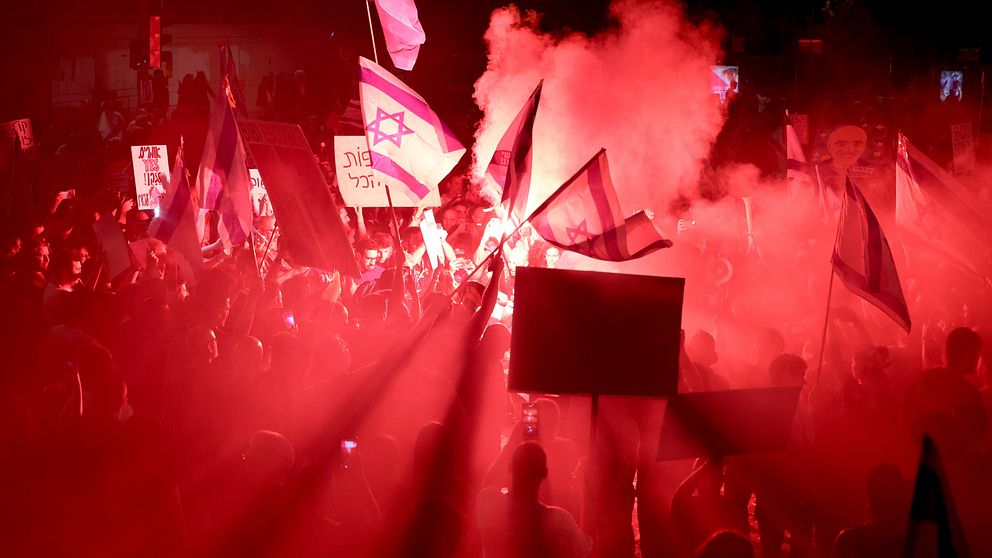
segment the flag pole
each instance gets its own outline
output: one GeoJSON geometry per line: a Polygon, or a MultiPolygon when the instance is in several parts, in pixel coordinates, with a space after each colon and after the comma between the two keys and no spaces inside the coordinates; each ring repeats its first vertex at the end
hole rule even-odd
{"type": "Polygon", "coordinates": [[[832,290],[834,281],[835,273],[833,269],[831,269],[830,274],[824,323],[821,339],[821,347],[817,369],[817,374],[814,389],[819,385],[825,353],[825,343],[829,324],[830,308],[830,304],[832,296],[832,290]]]}
{"type": "Polygon", "coordinates": [[[371,11],[369,3],[371,3],[367,0],[364,2],[366,3],[367,13],[373,50],[374,59],[377,65],[378,63],[377,49],[375,42],[375,37],[373,24],[371,16],[371,11]]]}
{"type": "MultiPolygon", "coordinates": [[[[815,390],[819,385],[825,353],[825,344],[829,323],[830,309],[830,305],[834,280],[836,273],[834,269],[833,256],[832,254],[831,259],[830,281],[829,281],[823,331],[821,338],[820,352],[816,378],[813,390],[815,390]]],[[[834,251],[836,251],[841,231],[841,221],[846,214],[847,205],[849,200],[845,189],[844,203],[841,212],[841,217],[838,221],[837,230],[835,237],[834,251]]]]}

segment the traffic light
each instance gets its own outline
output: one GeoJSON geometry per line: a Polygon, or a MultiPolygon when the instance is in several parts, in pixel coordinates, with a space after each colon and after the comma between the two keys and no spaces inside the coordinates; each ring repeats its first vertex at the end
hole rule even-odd
{"type": "Polygon", "coordinates": [[[148,68],[156,69],[161,67],[161,48],[162,44],[161,29],[161,17],[157,15],[151,15],[149,19],[148,64],[148,68]]]}

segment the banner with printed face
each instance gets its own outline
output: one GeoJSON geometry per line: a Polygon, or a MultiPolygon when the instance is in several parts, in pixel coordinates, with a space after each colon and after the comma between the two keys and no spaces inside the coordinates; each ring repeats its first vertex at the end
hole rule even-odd
{"type": "Polygon", "coordinates": [[[166,145],[146,145],[144,146],[131,146],[132,162],[134,177],[137,208],[141,210],[154,210],[158,208],[161,199],[165,194],[165,185],[170,179],[170,173],[168,153],[166,145]]]}
{"type": "MultiPolygon", "coordinates": [[[[334,153],[336,174],[339,190],[346,206],[353,207],[389,207],[385,186],[391,186],[392,202],[395,207],[414,207],[418,206],[409,197],[400,193],[404,187],[397,181],[394,189],[390,182],[394,180],[383,175],[373,176],[370,153],[366,136],[335,136],[334,141],[334,153]]],[[[436,207],[441,205],[438,190],[434,187],[418,205],[426,207],[436,207]]]]}

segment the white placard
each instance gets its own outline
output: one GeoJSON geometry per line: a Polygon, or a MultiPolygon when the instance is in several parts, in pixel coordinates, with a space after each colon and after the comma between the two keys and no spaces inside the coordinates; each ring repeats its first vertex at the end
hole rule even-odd
{"type": "Polygon", "coordinates": [[[345,205],[352,207],[389,207],[384,185],[390,185],[392,192],[392,202],[395,207],[440,207],[440,197],[437,188],[433,188],[420,203],[415,203],[399,191],[406,188],[399,182],[388,178],[380,179],[373,176],[367,140],[365,136],[335,136],[334,141],[335,164],[338,187],[345,205]]]}
{"type": "Polygon", "coordinates": [[[436,223],[432,209],[426,209],[420,224],[420,228],[424,239],[425,247],[433,269],[437,269],[439,261],[442,259],[442,250],[438,227],[436,223]]]}
{"type": "Polygon", "coordinates": [[[252,203],[254,215],[257,217],[268,217],[273,215],[273,211],[264,182],[258,169],[250,168],[249,171],[251,183],[250,195],[252,203]]]}
{"type": "Polygon", "coordinates": [[[132,163],[135,185],[137,208],[141,210],[153,210],[159,207],[161,199],[165,194],[166,188],[165,183],[170,180],[169,160],[166,145],[144,145],[142,146],[131,146],[132,163]]]}

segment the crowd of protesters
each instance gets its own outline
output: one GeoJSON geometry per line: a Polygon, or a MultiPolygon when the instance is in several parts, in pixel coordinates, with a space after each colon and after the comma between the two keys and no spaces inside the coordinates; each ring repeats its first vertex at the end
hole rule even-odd
{"type": "MultiPolygon", "coordinates": [[[[7,556],[178,556],[655,557],[896,556],[912,527],[908,504],[924,432],[940,447],[957,518],[975,555],[992,550],[989,413],[992,402],[992,337],[987,284],[937,288],[909,275],[911,311],[923,318],[912,336],[880,335],[860,304],[847,301],[832,309],[830,351],[820,372],[809,306],[796,305],[777,323],[754,310],[783,294],[750,292],[785,269],[807,269],[802,242],[792,242],[793,253],[753,255],[751,239],[709,244],[689,230],[680,255],[700,264],[686,269],[690,292],[680,366],[680,391],[700,391],[767,386],[804,386],[788,448],[775,454],[665,463],[655,460],[664,401],[607,397],[601,405],[598,443],[588,443],[589,398],[507,393],[506,379],[516,266],[562,266],[566,257],[533,234],[522,234],[487,261],[486,230],[494,205],[458,172],[442,184],[442,207],[435,208],[442,248],[437,264],[427,256],[419,211],[378,209],[342,209],[360,271],[358,277],[292,265],[272,216],[256,219],[254,243],[210,256],[195,283],[182,276],[174,252],[147,234],[150,213],[137,210],[128,189],[114,186],[113,169],[127,145],[186,141],[189,165],[196,168],[213,91],[202,73],[181,79],[177,106],[170,113],[168,95],[127,121],[117,100],[103,94],[78,112],[62,145],[44,145],[31,157],[11,157],[4,175],[0,259],[0,494],[0,554],[7,556]],[[121,227],[135,260],[131,269],[112,277],[94,223],[99,220],[121,227]],[[713,261],[734,269],[730,278],[712,277],[713,261]],[[527,411],[540,416],[537,430],[522,422],[527,411]]],[[[349,126],[348,103],[337,103],[333,119],[316,113],[306,73],[262,80],[255,112],[303,125],[333,192],[334,176],[322,145],[349,126]]],[[[792,271],[805,305],[804,274],[792,271]]],[[[208,226],[205,247],[217,239],[208,226]]]]}

